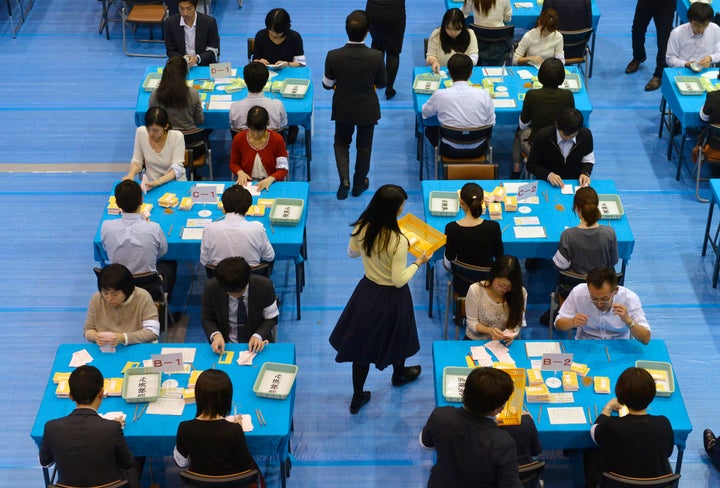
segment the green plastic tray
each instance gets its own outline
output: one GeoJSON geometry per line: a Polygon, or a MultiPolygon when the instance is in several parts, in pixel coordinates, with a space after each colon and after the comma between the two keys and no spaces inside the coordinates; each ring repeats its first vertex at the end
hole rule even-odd
{"type": "Polygon", "coordinates": [[[285,98],[304,98],[307,93],[309,89],[310,84],[310,80],[307,79],[287,78],[280,92],[281,96],[285,98]]]}
{"type": "Polygon", "coordinates": [[[624,209],[620,197],[614,194],[602,194],[598,195],[599,203],[599,208],[603,219],[620,219],[624,214],[624,209]]]}
{"type": "Polygon", "coordinates": [[[153,73],[149,73],[145,78],[142,85],[143,89],[147,92],[151,92],[155,90],[159,85],[162,75],[163,74],[155,72],[153,73]]]}
{"type": "Polygon", "coordinates": [[[566,89],[574,93],[579,92],[582,88],[582,79],[579,74],[575,73],[566,73],[564,82],[560,86],[560,88],[566,89]]]}
{"type": "Polygon", "coordinates": [[[673,370],[672,365],[668,362],[637,360],[635,364],[636,368],[643,368],[649,370],[661,370],[666,372],[668,380],[668,387],[667,391],[657,391],[655,396],[665,397],[669,397],[673,394],[675,390],[673,370]]]}
{"type": "Polygon", "coordinates": [[[298,368],[296,365],[279,363],[265,362],[261,368],[254,384],[253,389],[256,395],[262,397],[282,400],[286,399],[292,389],[297,374],[298,368]]]}
{"type": "Polygon", "coordinates": [[[122,398],[129,403],[152,402],[156,401],[160,394],[161,381],[162,373],[151,367],[143,367],[141,368],[131,368],[126,371],[123,383],[122,392],[122,398]]]}
{"type": "Polygon", "coordinates": [[[301,218],[304,205],[304,201],[301,199],[283,198],[276,198],[271,208],[270,217],[271,224],[280,225],[297,225],[301,218]]]}
{"type": "Polygon", "coordinates": [[[425,94],[431,94],[440,88],[441,79],[440,77],[430,73],[425,73],[421,74],[418,74],[415,79],[413,85],[413,89],[416,93],[425,94]]]}
{"type": "Polygon", "coordinates": [[[472,370],[471,368],[463,367],[456,367],[448,366],[443,369],[442,391],[445,400],[449,402],[462,402],[462,396],[464,389],[464,384],[465,380],[472,370]]]}
{"type": "Polygon", "coordinates": [[[681,94],[686,95],[702,95],[706,92],[700,81],[699,77],[695,76],[675,76],[675,82],[681,94]]]}
{"type": "Polygon", "coordinates": [[[459,198],[457,192],[439,191],[431,191],[429,197],[429,203],[428,207],[430,210],[431,215],[440,216],[455,216],[459,210],[459,198]]]}

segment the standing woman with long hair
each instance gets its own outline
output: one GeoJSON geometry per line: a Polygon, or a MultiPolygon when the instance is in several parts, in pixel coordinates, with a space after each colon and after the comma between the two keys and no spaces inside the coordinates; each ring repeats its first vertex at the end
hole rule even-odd
{"type": "Polygon", "coordinates": [[[451,56],[456,53],[460,53],[465,54],[471,58],[473,65],[477,64],[478,58],[478,44],[474,32],[467,27],[464,16],[461,10],[457,8],[446,10],[442,20],[441,26],[433,30],[428,40],[428,44],[426,56],[426,62],[436,74],[439,71],[441,66],[447,66],[448,61],[451,56]]]}
{"type": "Polygon", "coordinates": [[[186,60],[178,56],[169,58],[163,71],[161,80],[157,89],[150,95],[149,106],[160,106],[167,112],[171,126],[175,129],[181,131],[186,131],[194,129],[204,122],[204,115],[200,98],[197,91],[193,88],[186,85],[186,79],[188,71],[186,60]]]}
{"type": "Polygon", "coordinates": [[[337,350],[336,362],[352,362],[353,388],[354,393],[350,406],[350,414],[356,414],[370,399],[372,393],[363,390],[371,363],[381,370],[393,365],[392,385],[397,387],[413,381],[421,374],[420,366],[405,367],[405,360],[418,352],[420,347],[417,332],[412,299],[407,283],[415,274],[421,265],[429,261],[431,254],[424,253],[407,267],[408,240],[400,231],[397,220],[408,197],[404,189],[396,185],[383,185],[376,192],[365,210],[353,225],[348,251],[350,257],[361,256],[365,273],[353,292],[330,337],[330,343],[337,350]]]}
{"type": "Polygon", "coordinates": [[[468,17],[471,12],[473,15],[473,24],[483,27],[502,27],[511,21],[512,15],[510,0],[465,0],[462,9],[463,14],[468,17]]]}
{"type": "Polygon", "coordinates": [[[513,256],[506,255],[499,258],[493,263],[487,280],[475,283],[469,288],[465,303],[466,311],[466,340],[501,340],[508,344],[519,334],[520,328],[525,326],[525,312],[527,297],[527,293],[523,285],[521,268],[518,259],[513,256]]]}

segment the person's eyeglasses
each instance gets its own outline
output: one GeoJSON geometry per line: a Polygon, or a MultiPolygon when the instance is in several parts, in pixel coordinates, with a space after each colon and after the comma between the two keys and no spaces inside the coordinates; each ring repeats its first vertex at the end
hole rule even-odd
{"type": "Polygon", "coordinates": [[[613,298],[613,296],[607,296],[599,298],[595,297],[591,297],[590,299],[592,303],[599,304],[606,304],[611,302],[613,298]]]}

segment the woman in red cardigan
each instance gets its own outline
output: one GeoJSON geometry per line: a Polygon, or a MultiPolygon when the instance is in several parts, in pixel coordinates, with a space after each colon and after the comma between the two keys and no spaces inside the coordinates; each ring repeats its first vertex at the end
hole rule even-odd
{"type": "Polygon", "coordinates": [[[268,112],[263,107],[255,106],[249,110],[247,118],[247,130],[239,132],[233,139],[230,158],[230,168],[233,174],[237,175],[237,184],[244,186],[248,181],[258,181],[257,185],[259,190],[266,189],[275,181],[282,181],[288,173],[288,155],[285,143],[281,135],[267,129],[269,120],[268,112]]]}

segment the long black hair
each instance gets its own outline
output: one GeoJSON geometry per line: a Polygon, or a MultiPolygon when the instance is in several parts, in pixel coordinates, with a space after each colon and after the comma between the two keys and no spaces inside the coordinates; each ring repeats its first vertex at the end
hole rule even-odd
{"type": "Polygon", "coordinates": [[[377,190],[366,208],[352,226],[357,226],[356,231],[351,235],[358,236],[365,231],[362,241],[362,248],[366,255],[371,255],[374,251],[379,252],[384,251],[390,254],[389,245],[393,234],[400,234],[397,218],[399,210],[408,197],[404,189],[397,185],[389,184],[382,186],[377,190]]]}

